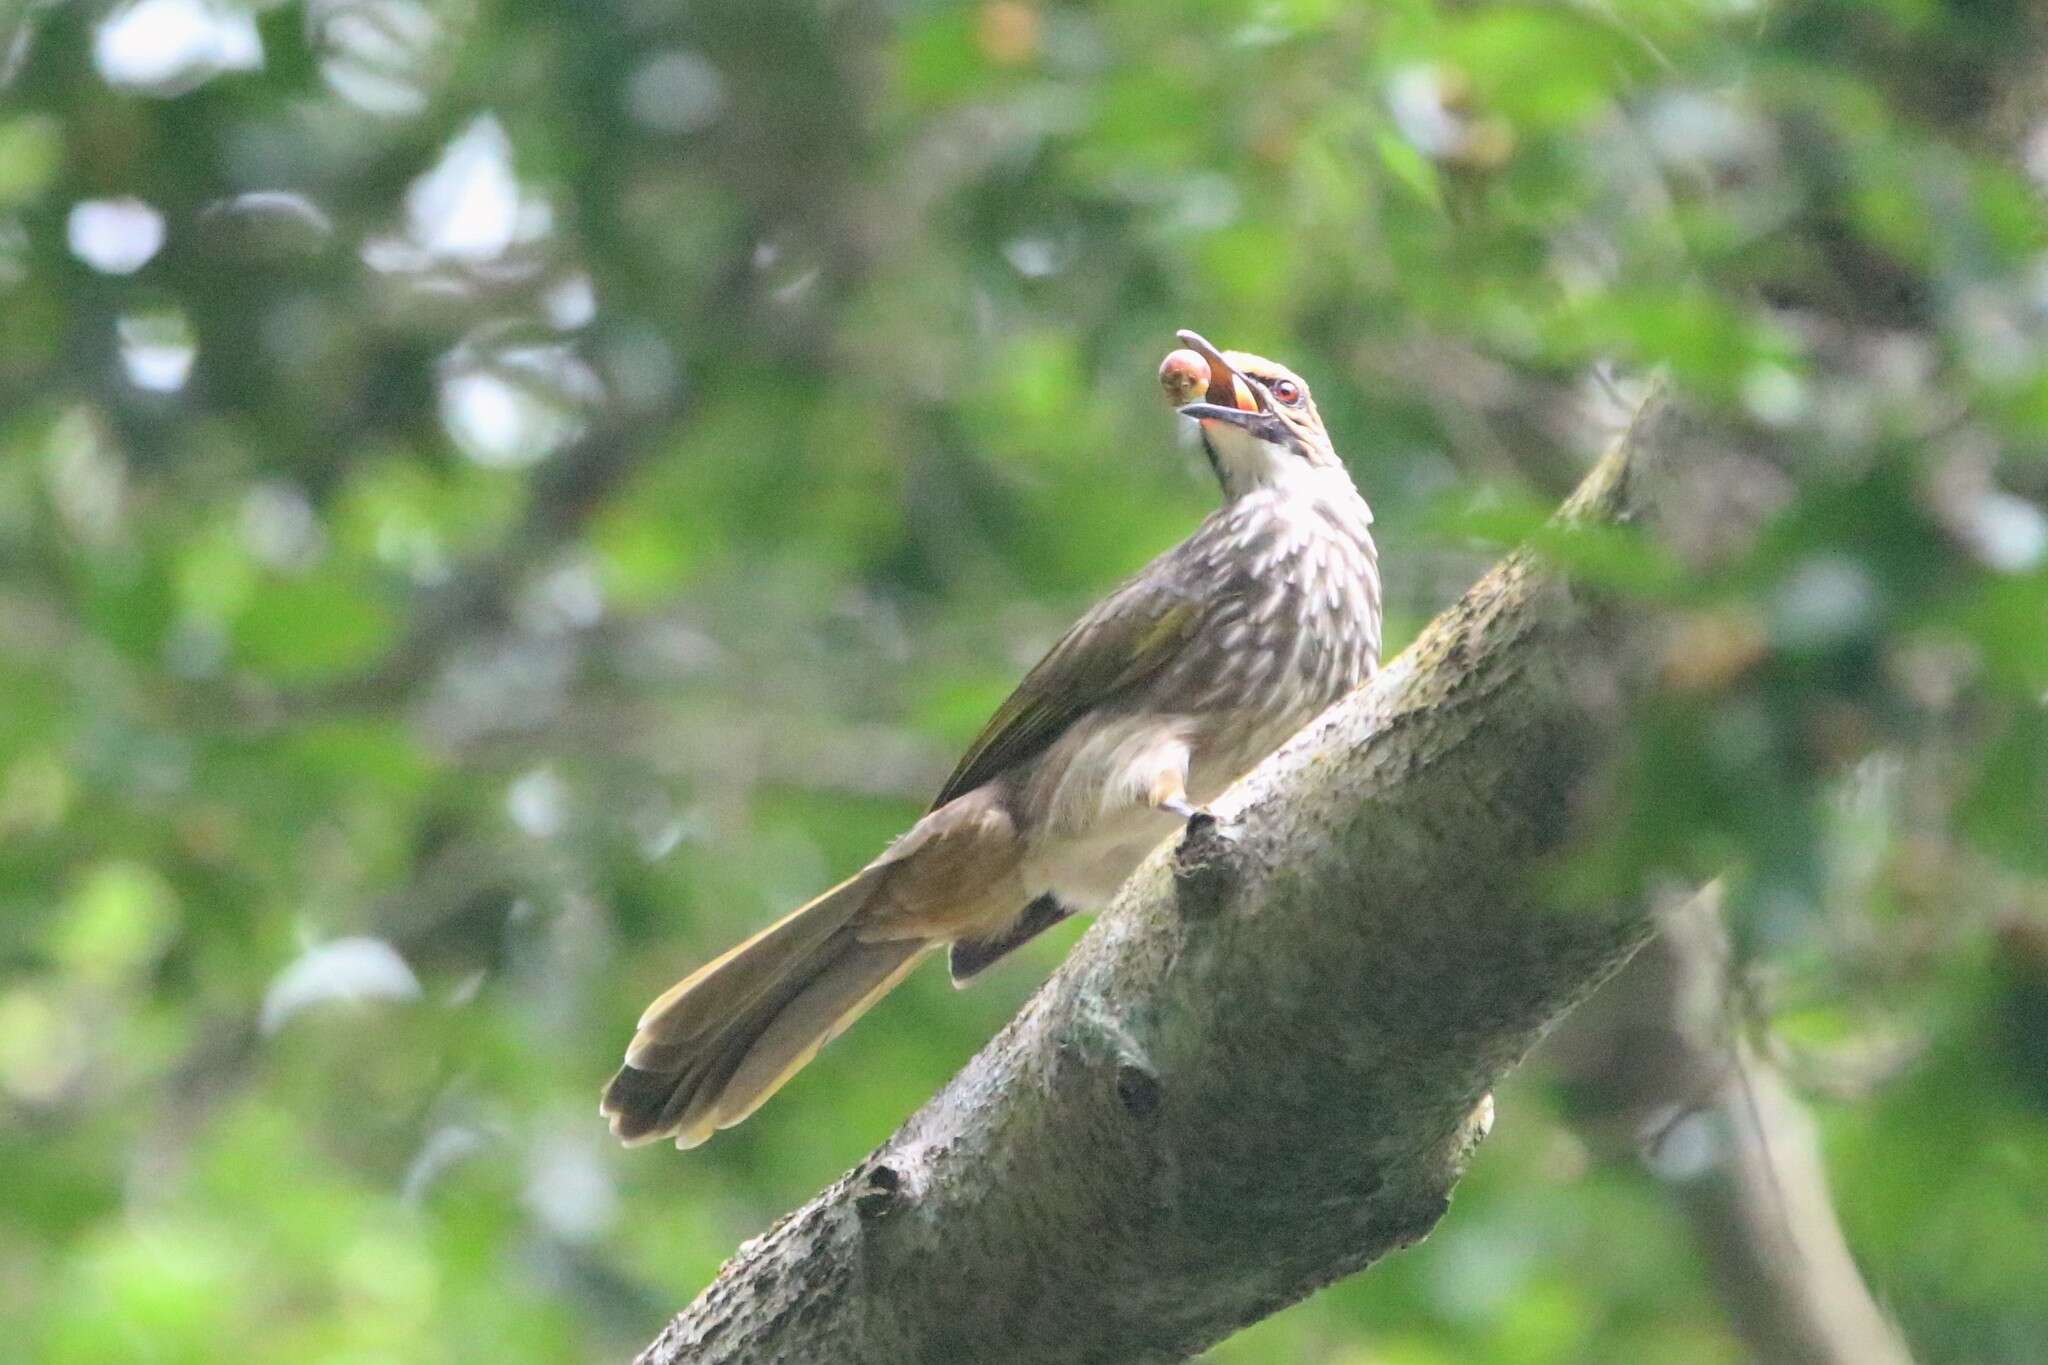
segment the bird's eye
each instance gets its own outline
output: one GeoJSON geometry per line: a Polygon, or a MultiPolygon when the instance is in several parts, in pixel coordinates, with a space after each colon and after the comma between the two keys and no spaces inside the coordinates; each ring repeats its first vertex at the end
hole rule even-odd
{"type": "Polygon", "coordinates": [[[1301,386],[1292,380],[1282,378],[1271,384],[1271,391],[1275,397],[1284,403],[1291,405],[1298,403],[1302,396],[1301,386]]]}

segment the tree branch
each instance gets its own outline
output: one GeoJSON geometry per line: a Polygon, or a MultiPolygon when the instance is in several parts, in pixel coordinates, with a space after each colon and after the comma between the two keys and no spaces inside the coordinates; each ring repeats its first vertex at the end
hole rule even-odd
{"type": "MultiPolygon", "coordinates": [[[[1562,1014],[1623,963],[1653,929],[1647,909],[1562,910],[1545,895],[1549,870],[1596,808],[1599,781],[1649,669],[1629,614],[1521,552],[1496,567],[1368,686],[1333,708],[1217,803],[1217,816],[1150,860],[1017,1019],[873,1156],[740,1252],[641,1357],[652,1365],[725,1362],[1117,1362],[1178,1360],[1423,1236],[1434,1224],[1491,1116],[1490,1090],[1562,1014]]],[[[1614,522],[1651,510],[1674,418],[1653,398],[1564,507],[1565,521],[1614,522]]]]}
{"type": "Polygon", "coordinates": [[[1910,1352],[1863,1282],[1833,1209],[1812,1119],[1779,1072],[1742,1043],[1730,1027],[1728,945],[1720,914],[1719,882],[1659,912],[1659,937],[1544,1048],[1565,1079],[1575,1121],[1605,1158],[1620,1161],[1643,1159],[1668,1182],[1698,1241],[1734,1327],[1756,1359],[1795,1365],[1910,1365],[1910,1352]]]}

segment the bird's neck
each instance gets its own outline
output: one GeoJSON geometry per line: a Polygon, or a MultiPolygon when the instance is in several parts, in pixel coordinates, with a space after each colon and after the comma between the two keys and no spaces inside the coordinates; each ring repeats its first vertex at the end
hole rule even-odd
{"type": "Polygon", "coordinates": [[[1249,511],[1258,504],[1316,508],[1336,527],[1353,533],[1359,540],[1369,540],[1373,515],[1342,464],[1314,464],[1296,459],[1288,465],[1269,469],[1262,478],[1236,483],[1226,478],[1224,514],[1237,510],[1249,511]]]}

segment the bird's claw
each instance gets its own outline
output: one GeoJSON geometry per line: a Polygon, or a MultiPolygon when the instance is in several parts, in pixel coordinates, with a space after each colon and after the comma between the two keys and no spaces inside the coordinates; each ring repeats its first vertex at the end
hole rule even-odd
{"type": "Polygon", "coordinates": [[[1221,826],[1224,822],[1206,808],[1194,806],[1183,797],[1172,797],[1160,803],[1162,809],[1184,821],[1191,835],[1221,826]]]}

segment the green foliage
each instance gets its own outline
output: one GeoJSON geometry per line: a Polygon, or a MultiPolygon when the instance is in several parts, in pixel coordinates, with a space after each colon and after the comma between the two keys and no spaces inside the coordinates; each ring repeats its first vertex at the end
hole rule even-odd
{"type": "MultiPolygon", "coordinates": [[[[1062,927],[970,994],[925,971],[749,1124],[693,1154],[615,1150],[593,1109],[640,1006],[687,968],[860,863],[912,818],[1009,685],[1080,607],[1192,526],[1214,496],[1150,380],[1177,326],[1281,358],[1306,375],[1377,514],[1396,644],[1515,542],[1670,619],[1660,700],[1635,719],[1614,806],[1559,890],[1620,896],[1665,877],[1727,875],[1747,1024],[1810,1086],[1851,1244],[1925,1361],[2038,1360],[2048,1194],[2048,327],[2040,304],[2044,218],[2019,121],[2043,39],[2017,5],[1284,3],[818,5],[128,3],[0,6],[0,1172],[0,1351],[35,1359],[545,1361],[626,1356],[745,1239],[879,1141],[1006,1019],[1080,929],[1062,927]],[[1545,520],[1597,448],[1610,368],[1663,371],[1688,404],[1764,453],[1719,492],[1766,515],[1755,540],[1714,561],[1630,527],[1572,532],[1545,520]]],[[[1663,1178],[1587,1148],[1540,1067],[1502,1097],[1500,1128],[1432,1240],[1216,1349],[1219,1362],[1733,1362],[1743,1355],[1663,1178]]]]}

